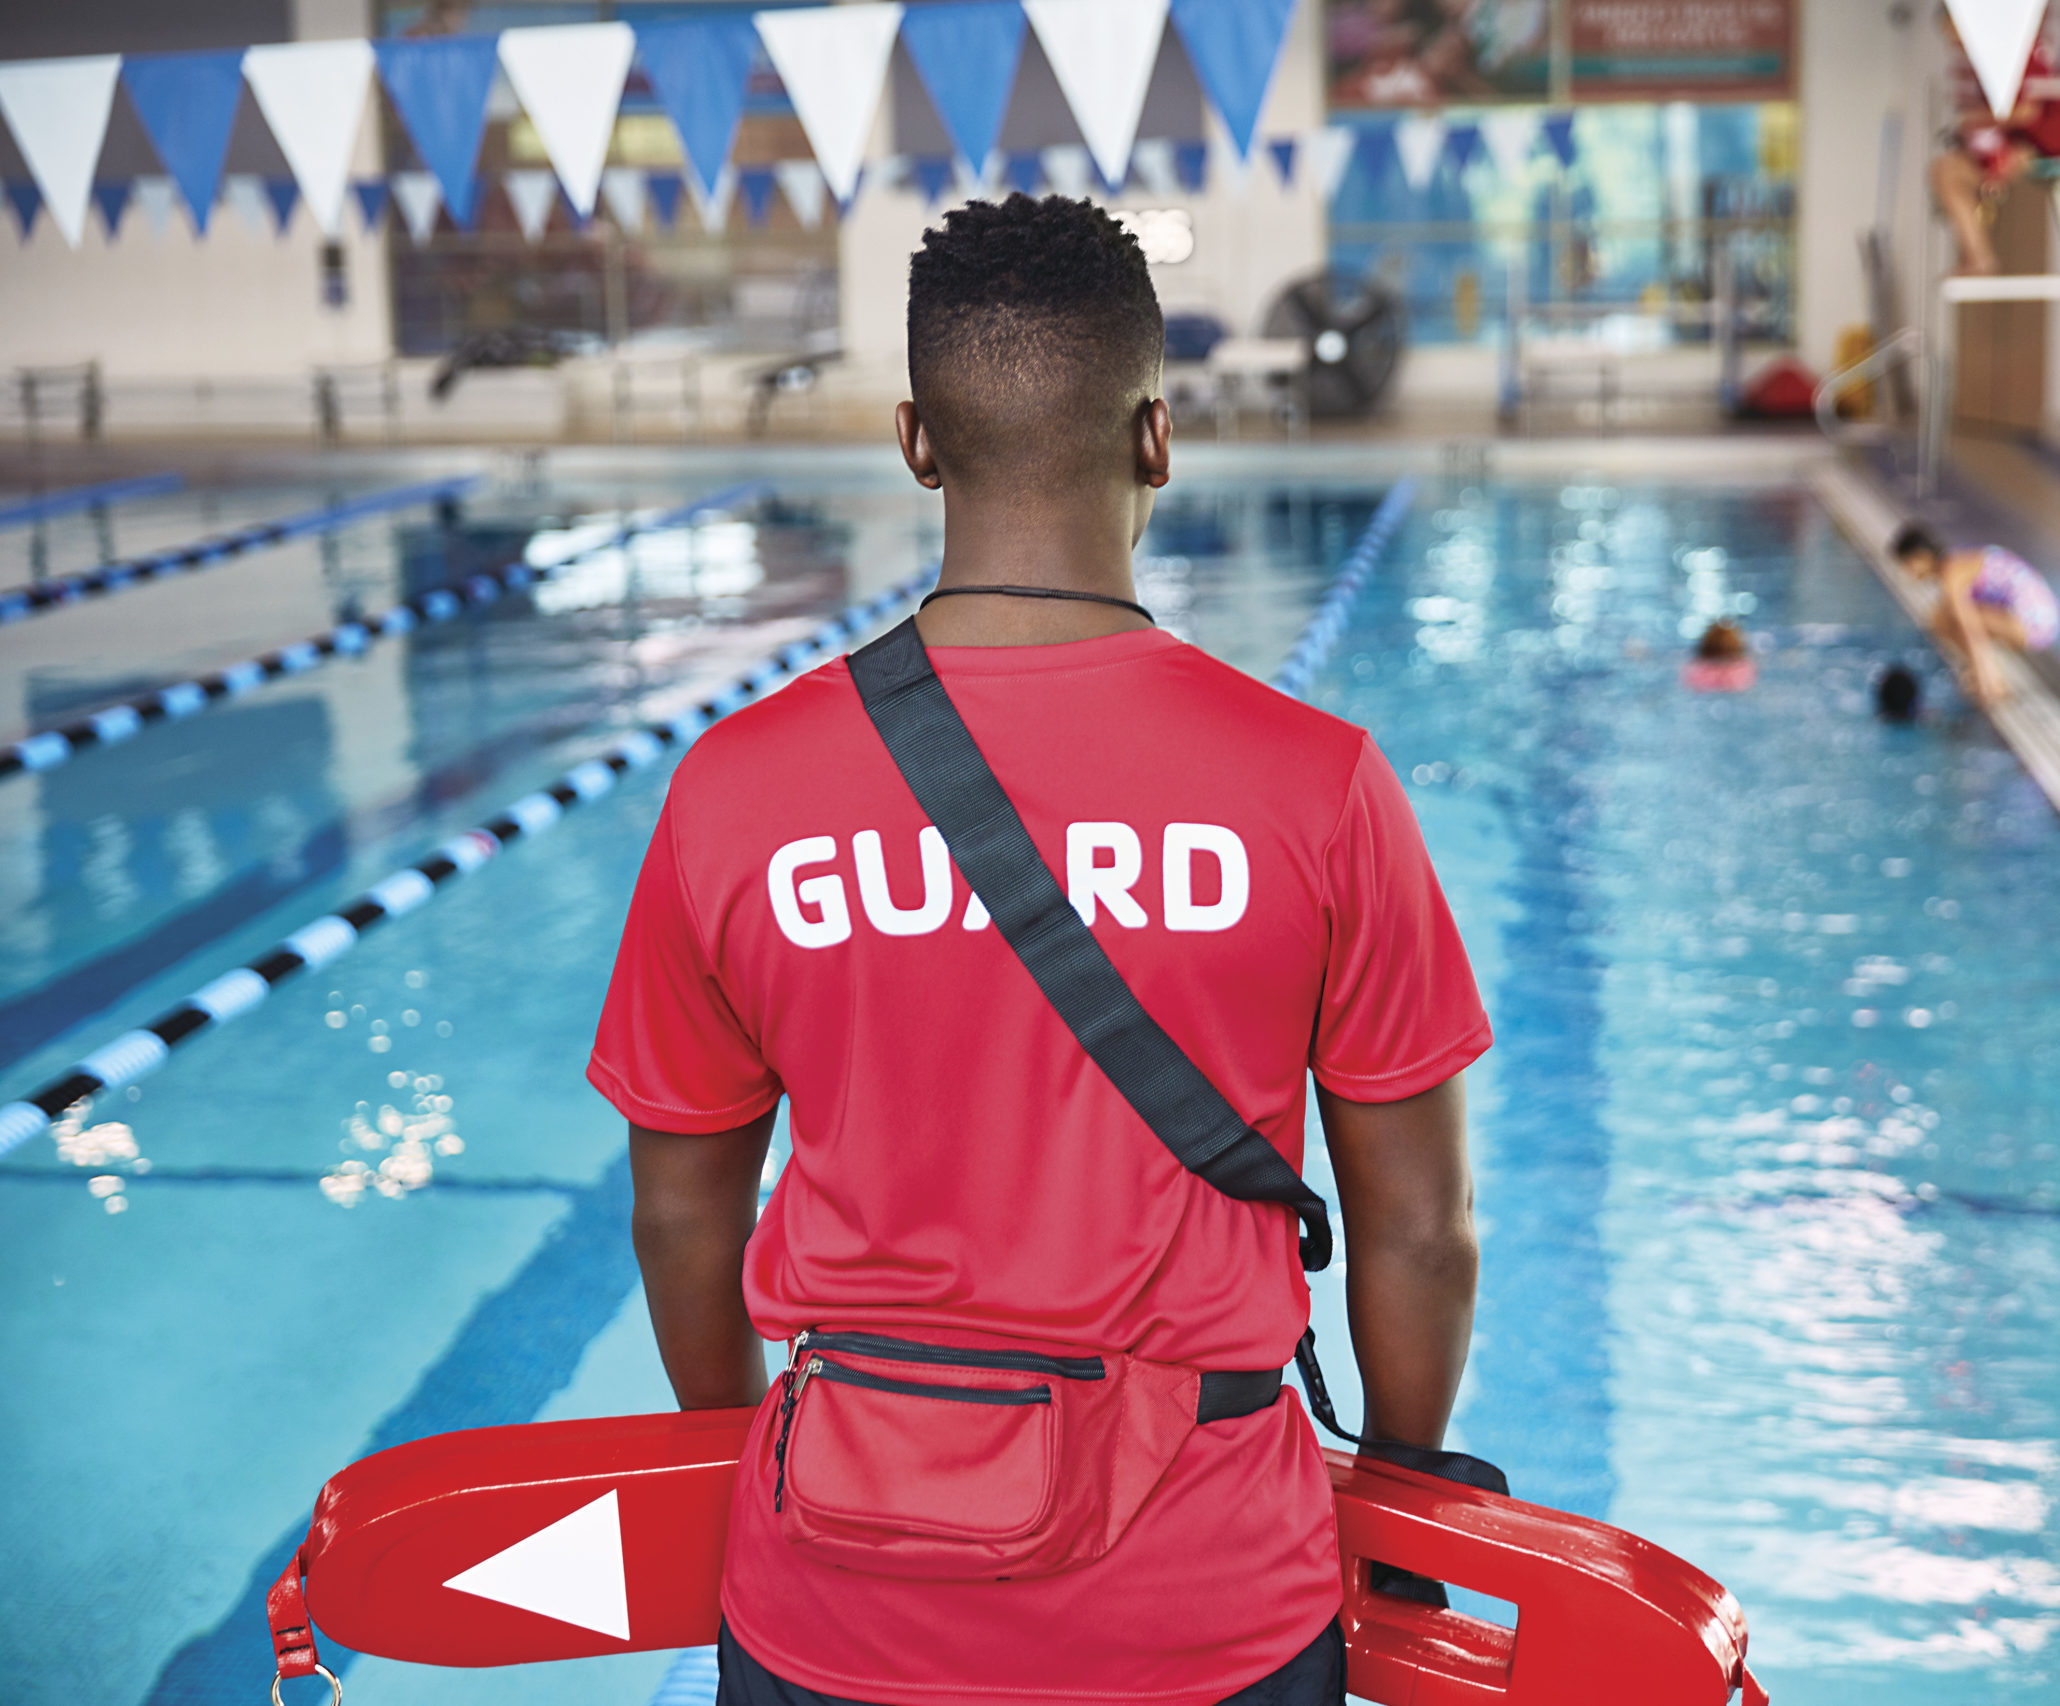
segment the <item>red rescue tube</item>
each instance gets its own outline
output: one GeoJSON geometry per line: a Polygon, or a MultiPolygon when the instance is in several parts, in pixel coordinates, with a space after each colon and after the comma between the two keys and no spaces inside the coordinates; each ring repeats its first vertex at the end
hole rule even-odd
{"type": "MultiPolygon", "coordinates": [[[[359,1460],[323,1487],[308,1538],[267,1601],[282,1676],[314,1674],[318,1664],[310,1614],[325,1636],[364,1653],[445,1666],[490,1666],[713,1643],[732,1484],[753,1410],[735,1409],[511,1426],[435,1436],[359,1460]]],[[[1721,1706],[1742,1688],[1745,1706],[1765,1706],[1768,1697],[1745,1666],[1746,1628],[1740,1607],[1721,1585],[1675,1556],[1613,1527],[1380,1462],[1325,1452],[1337,1500],[1350,1692],[1394,1706],[1721,1706]],[[1519,1631],[1393,1597],[1370,1587],[1368,1560],[1376,1559],[1517,1604],[1519,1631]]]]}

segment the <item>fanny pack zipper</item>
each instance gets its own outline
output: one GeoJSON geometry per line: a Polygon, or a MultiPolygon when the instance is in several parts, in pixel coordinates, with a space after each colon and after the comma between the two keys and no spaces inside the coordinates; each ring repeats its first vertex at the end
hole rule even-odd
{"type": "Polygon", "coordinates": [[[862,1332],[825,1331],[805,1329],[793,1342],[797,1362],[808,1349],[902,1362],[1022,1372],[1076,1380],[1100,1380],[1107,1376],[1101,1357],[1064,1357],[1005,1350],[986,1350],[936,1345],[862,1332]]]}
{"type": "Polygon", "coordinates": [[[808,1365],[802,1377],[819,1376],[824,1380],[878,1391],[937,1400],[978,1404],[1015,1406],[1052,1403],[1049,1386],[1006,1389],[982,1389],[913,1382],[872,1374],[828,1361],[818,1355],[808,1365]]]}

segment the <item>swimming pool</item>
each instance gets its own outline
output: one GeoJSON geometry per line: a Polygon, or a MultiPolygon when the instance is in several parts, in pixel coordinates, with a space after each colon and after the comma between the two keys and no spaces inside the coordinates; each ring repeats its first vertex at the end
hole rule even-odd
{"type": "MultiPolygon", "coordinates": [[[[1782,1702],[2033,1700],[2051,1693],[2060,1578],[2049,1512],[2060,1487],[2060,1132],[2048,1090],[2060,1052],[2060,993],[2037,934],[2060,900],[2060,824],[2020,770],[1932,673],[1933,721],[1892,731],[1868,716],[1870,670],[1921,646],[1867,570],[1793,488],[1429,482],[1312,689],[1315,701],[1373,728],[1408,785],[1469,942],[1500,1039],[1472,1080],[1484,1247],[1482,1314],[1455,1432],[1530,1497],[1629,1525],[1717,1574],[1748,1608],[1755,1668],[1782,1702]],[[1698,698],[1675,681],[1685,630],[1733,609],[1773,643],[1751,694],[1698,698]]],[[[664,789],[659,765],[365,942],[92,1114],[131,1129],[136,1161],[103,1129],[0,1162],[0,1433],[12,1471],[0,1668],[20,1702],[257,1699],[269,1674],[259,1603],[324,1476],[359,1452],[454,1426],[665,1406],[628,1247],[620,1124],[579,1076],[630,883],[664,789]]],[[[792,637],[798,624],[917,567],[937,538],[927,499],[864,483],[781,486],[778,507],[746,516],[759,581],[648,598],[627,582],[548,616],[505,607],[0,789],[13,870],[31,873],[43,957],[16,990],[62,1023],[0,1074],[2,1101],[590,751],[658,692],[693,692],[792,637]],[[296,866],[229,820],[272,797],[296,804],[302,845],[328,824],[331,854],[296,866]],[[202,792],[213,866],[164,838],[202,792]],[[103,823],[102,879],[50,824],[103,823]],[[82,984],[79,970],[127,953],[131,982],[82,984]],[[276,879],[229,906],[218,900],[249,869],[276,879]]],[[[1256,673],[1271,673],[1380,495],[1379,485],[1241,480],[1174,489],[1144,546],[1143,597],[1190,637],[1256,673]]],[[[665,1654],[504,1673],[357,1663],[351,1694],[383,1702],[650,1700],[665,1654]]],[[[109,683],[170,668],[112,600],[77,644],[109,683]]],[[[423,571],[419,528],[351,535],[367,601],[423,571]]],[[[500,490],[477,514],[508,526],[652,493],[500,490]]],[[[1341,1410],[1356,1411],[1334,1275],[1317,1306],[1341,1410]]],[[[266,645],[320,626],[335,599],[317,554],[294,569],[310,621],[253,637],[266,645]]],[[[255,561],[141,599],[268,585],[255,561]]]]}

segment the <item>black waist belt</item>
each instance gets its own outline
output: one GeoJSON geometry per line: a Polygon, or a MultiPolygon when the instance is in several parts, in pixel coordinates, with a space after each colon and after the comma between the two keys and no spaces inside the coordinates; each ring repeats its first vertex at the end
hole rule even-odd
{"type": "Polygon", "coordinates": [[[1278,1395],[1283,1383],[1282,1371],[1276,1368],[1257,1371],[1207,1371],[1202,1374],[1197,1409],[1197,1422],[1203,1424],[1245,1416],[1269,1407],[1278,1395]]]}

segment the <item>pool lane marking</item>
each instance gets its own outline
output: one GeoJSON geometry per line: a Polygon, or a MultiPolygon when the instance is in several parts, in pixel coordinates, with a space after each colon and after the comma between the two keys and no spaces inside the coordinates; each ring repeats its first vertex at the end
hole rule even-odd
{"type": "Polygon", "coordinates": [[[400,486],[276,520],[252,524],[205,540],[131,558],[82,573],[0,591],[0,626],[158,579],[205,568],[247,552],[298,537],[326,533],[377,514],[466,493],[482,482],[479,475],[468,475],[400,486]]]}
{"type": "Polygon", "coordinates": [[[174,471],[66,489],[0,507],[0,528],[11,527],[131,500],[174,493],[184,488],[184,478],[174,471]]]}
{"type": "Polygon", "coordinates": [[[46,1131],[69,1107],[108,1090],[125,1086],[155,1071],[179,1045],[210,1026],[224,1025],[263,1002],[276,985],[299,971],[320,968],[352,949],[365,932],[424,904],[443,884],[481,868],[506,845],[550,828],[567,811],[610,792],[621,775],[654,762],[668,747],[683,747],[716,721],[858,636],[915,596],[935,580],[934,564],[844,611],[806,636],[773,653],[697,706],[669,721],[646,725],[480,825],[449,839],[423,858],[390,874],[341,908],[314,920],[247,964],[216,978],[148,1024],[120,1035],[23,1100],[0,1106],[0,1157],[46,1131]]]}
{"type": "Polygon", "coordinates": [[[728,508],[771,489],[767,481],[748,481],[647,521],[630,523],[613,535],[547,566],[533,567],[523,558],[423,591],[376,615],[338,624],[326,631],[192,680],[180,682],[105,708],[61,727],[38,731],[0,749],[0,778],[52,770],[80,751],[127,740],[151,724],[181,720],[214,703],[240,697],[275,679],[307,673],[336,656],[358,656],[378,641],[451,619],[463,610],[484,608],[505,593],[549,578],[561,570],[622,546],[638,534],[682,525],[706,512],[728,508]]]}
{"type": "Polygon", "coordinates": [[[1405,476],[1390,488],[1346,558],[1321,605],[1272,679],[1275,688],[1296,698],[1305,698],[1316,670],[1321,667],[1343,631],[1353,607],[1415,495],[1416,480],[1405,476]]]}

